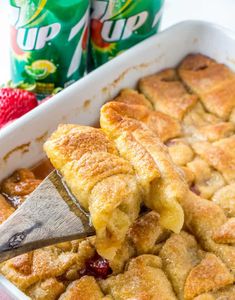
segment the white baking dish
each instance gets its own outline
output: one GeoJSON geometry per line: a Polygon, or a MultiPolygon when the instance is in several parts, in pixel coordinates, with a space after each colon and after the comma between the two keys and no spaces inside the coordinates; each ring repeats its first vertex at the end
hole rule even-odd
{"type": "MultiPolygon", "coordinates": [[[[99,110],[102,104],[116,95],[123,87],[134,87],[141,77],[157,72],[164,68],[176,66],[184,56],[190,53],[195,53],[200,52],[213,58],[220,62],[224,63],[235,70],[235,33],[212,24],[194,21],[189,21],[178,24],[163,32],[146,40],[88,75],[54,97],[54,99],[39,107],[7,127],[0,132],[0,180],[8,175],[16,169],[20,167],[29,167],[41,160],[44,155],[42,149],[42,144],[49,134],[56,128],[59,123],[77,123],[87,125],[93,125],[98,123],[99,117],[99,110]]],[[[17,294],[15,289],[11,289],[6,280],[0,277],[0,286],[3,285],[8,288],[9,292],[12,291],[14,299],[23,299],[22,293],[17,294]]]]}

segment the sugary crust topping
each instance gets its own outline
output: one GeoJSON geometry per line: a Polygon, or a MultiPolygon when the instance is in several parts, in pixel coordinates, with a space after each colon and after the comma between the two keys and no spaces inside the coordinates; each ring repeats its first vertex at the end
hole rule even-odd
{"type": "Polygon", "coordinates": [[[153,110],[153,107],[148,99],[142,94],[133,89],[124,89],[120,92],[119,96],[115,98],[115,101],[125,103],[129,105],[141,105],[151,110],[153,110]]]}
{"type": "Polygon", "coordinates": [[[29,287],[37,282],[47,278],[60,276],[64,273],[76,262],[77,256],[75,253],[65,252],[65,253],[60,251],[54,246],[52,247],[48,247],[34,251],[32,261],[23,257],[23,259],[18,257],[8,261],[2,265],[1,269],[1,273],[4,275],[21,289],[25,290],[29,287]],[[21,261],[19,263],[19,258],[21,261]]]}
{"type": "Polygon", "coordinates": [[[225,185],[225,181],[222,175],[218,172],[211,168],[207,162],[197,156],[196,156],[194,160],[193,160],[187,164],[187,168],[193,172],[194,176],[194,180],[191,186],[196,190],[198,195],[199,195],[203,198],[210,199],[214,194],[217,191],[225,185]]]}
{"type": "Polygon", "coordinates": [[[24,275],[29,275],[32,273],[32,269],[33,261],[34,252],[28,252],[30,253],[26,253],[15,258],[12,262],[12,266],[15,270],[24,275]]]}
{"type": "Polygon", "coordinates": [[[166,240],[169,235],[169,231],[160,226],[159,221],[159,216],[156,212],[152,211],[148,213],[147,213],[138,219],[136,221],[131,228],[129,232],[129,237],[133,243],[134,246],[138,255],[146,253],[153,253],[155,249],[154,246],[162,241],[166,240]]]}
{"type": "Polygon", "coordinates": [[[223,244],[219,244],[215,243],[213,239],[213,235],[222,225],[226,223],[227,219],[222,209],[217,205],[211,201],[203,199],[191,192],[189,192],[183,204],[185,216],[185,220],[186,226],[194,235],[204,250],[211,252],[215,254],[224,262],[228,269],[232,271],[233,274],[235,274],[235,248],[233,245],[223,244]]]}
{"type": "Polygon", "coordinates": [[[89,276],[85,276],[79,280],[75,281],[68,286],[65,293],[60,296],[59,300],[72,300],[76,299],[83,300],[99,300],[104,299],[103,294],[99,286],[94,278],[94,277],[89,276]]]}
{"type": "Polygon", "coordinates": [[[235,184],[229,184],[231,185],[227,185],[217,191],[214,195],[212,199],[212,200],[222,208],[227,216],[230,217],[235,217],[235,184]]]}
{"type": "Polygon", "coordinates": [[[192,161],[194,156],[194,153],[192,149],[188,143],[183,141],[183,140],[178,139],[174,139],[169,142],[171,143],[167,143],[169,153],[174,163],[179,166],[184,166],[188,163],[192,161]]]}
{"type": "Polygon", "coordinates": [[[235,218],[231,218],[224,224],[214,233],[213,238],[216,243],[229,244],[235,244],[235,218]]]}
{"type": "Polygon", "coordinates": [[[208,253],[201,261],[200,263],[191,270],[186,280],[184,290],[184,296],[185,300],[189,300],[194,298],[196,296],[201,294],[205,292],[212,291],[216,290],[233,283],[234,277],[229,271],[219,258],[217,258],[214,254],[208,253]]]}
{"type": "MultiPolygon", "coordinates": [[[[47,300],[65,299],[108,300],[136,299],[141,300],[234,300],[235,290],[234,282],[235,278],[235,191],[234,180],[235,176],[234,135],[235,114],[234,101],[234,74],[226,67],[205,56],[196,54],[188,56],[176,70],[169,69],[142,79],[138,85],[142,93],[129,89],[123,90],[115,100],[103,106],[101,110],[101,124],[102,130],[78,125],[61,125],[44,146],[55,166],[62,172],[73,191],[82,203],[90,212],[97,231],[97,236],[81,241],[72,241],[33,251],[8,261],[0,266],[2,273],[34,299],[47,300]],[[97,250],[109,258],[108,263],[112,270],[106,280],[85,275],[90,261],[96,269],[102,258],[95,260],[97,250]],[[141,215],[139,215],[140,202],[142,202],[141,215]],[[173,233],[165,227],[178,232],[173,233]],[[184,229],[180,231],[182,224],[184,229]]],[[[33,173],[27,170],[20,171],[2,184],[1,191],[8,195],[16,196],[18,187],[28,180],[28,187],[37,181],[33,173]]],[[[5,220],[14,210],[10,204],[0,194],[0,222],[5,220]]],[[[20,193],[30,192],[30,189],[21,189],[20,193]]]]}
{"type": "Polygon", "coordinates": [[[140,80],[139,84],[139,88],[142,93],[147,97],[154,106],[155,110],[160,111],[169,115],[173,117],[178,120],[182,120],[185,114],[189,109],[193,107],[197,100],[197,98],[195,95],[191,95],[186,92],[184,87],[178,78],[175,69],[169,69],[161,72],[157,74],[146,77],[140,80]]]}
{"type": "Polygon", "coordinates": [[[44,149],[49,156],[55,168],[60,170],[67,162],[75,160],[79,160],[84,154],[93,152],[105,152],[115,154],[117,154],[117,151],[114,145],[106,136],[100,129],[98,129],[82,126],[78,126],[70,124],[65,125],[60,125],[57,130],[53,133],[48,141],[44,145],[44,149]]]}
{"type": "Polygon", "coordinates": [[[162,270],[161,260],[157,256],[149,255],[143,255],[131,260],[127,270],[122,274],[112,277],[112,276],[105,280],[101,282],[101,286],[105,293],[109,294],[115,299],[125,300],[126,299],[141,299],[145,300],[150,299],[174,300],[178,299],[175,296],[170,283],[162,270]]]}
{"type": "Polygon", "coordinates": [[[235,125],[233,123],[229,122],[222,122],[220,123],[209,125],[204,126],[199,129],[202,136],[206,138],[209,142],[212,142],[217,141],[223,138],[228,137],[233,134],[235,129],[235,125]]]}
{"type": "Polygon", "coordinates": [[[136,180],[133,168],[128,161],[120,157],[114,144],[101,129],[76,125],[61,125],[44,146],[46,152],[52,163],[62,174],[67,184],[72,192],[79,200],[82,206],[90,212],[92,223],[96,230],[97,236],[96,246],[100,254],[107,258],[112,259],[122,244],[129,227],[137,217],[139,213],[141,199],[141,195],[136,180]]]}
{"type": "MultiPolygon", "coordinates": [[[[117,109],[113,110],[114,106],[119,103],[111,102],[103,106],[101,110],[101,127],[115,143],[121,155],[131,163],[136,173],[138,182],[144,192],[143,197],[144,203],[149,207],[159,212],[161,217],[159,222],[167,228],[177,232],[182,228],[183,220],[182,210],[178,203],[183,196],[185,191],[185,186],[183,181],[181,180],[182,176],[179,170],[173,164],[165,146],[161,142],[158,135],[148,127],[148,125],[136,118],[136,115],[122,115],[122,111],[117,109]],[[115,119],[112,116],[117,115],[115,119]],[[153,171],[149,173],[149,169],[153,171]],[[159,174],[161,178],[159,181],[159,174]],[[122,120],[120,123],[118,120],[122,120]]],[[[130,104],[129,111],[132,112],[132,107],[130,104]]]]}
{"type": "MultiPolygon", "coordinates": [[[[106,105],[102,107],[101,118],[101,125],[111,134],[115,137],[119,135],[119,132],[125,129],[129,131],[133,128],[134,130],[135,126],[134,125],[138,126],[138,123],[133,123],[133,120],[137,120],[142,122],[146,124],[151,130],[159,136],[161,140],[165,141],[171,138],[177,137],[181,135],[181,127],[178,121],[172,118],[168,115],[162,112],[158,111],[154,111],[148,107],[141,105],[137,105],[132,99],[134,91],[129,90],[123,93],[122,91],[121,95],[114,99],[116,101],[110,102],[106,105]],[[105,122],[108,122],[108,128],[105,127],[105,122]],[[119,100],[121,96],[122,101],[119,100]],[[130,103],[128,103],[130,97],[130,103]]],[[[148,101],[143,95],[141,96],[147,101],[148,101]]]]}
{"type": "Polygon", "coordinates": [[[58,281],[57,279],[52,277],[43,281],[38,282],[27,290],[27,294],[33,299],[38,300],[51,300],[58,299],[59,296],[64,292],[66,288],[64,284],[63,283],[58,281]]]}
{"type": "Polygon", "coordinates": [[[164,269],[173,286],[175,292],[179,299],[183,299],[184,295],[184,288],[186,279],[191,269],[200,262],[200,256],[199,247],[194,237],[183,231],[179,234],[172,234],[170,238],[166,241],[161,250],[159,255],[162,260],[164,269]]]}
{"type": "Polygon", "coordinates": [[[228,69],[225,65],[217,63],[213,60],[207,57],[200,55],[190,55],[185,58],[179,68],[179,74],[182,79],[189,89],[196,93],[198,95],[208,111],[215,114],[223,119],[228,119],[229,115],[232,111],[235,105],[235,76],[233,72],[228,69]]]}
{"type": "Polygon", "coordinates": [[[223,139],[213,143],[205,142],[195,142],[192,146],[194,150],[197,154],[208,162],[208,164],[217,170],[222,174],[224,178],[227,183],[233,183],[235,180],[235,154],[234,150],[235,144],[235,136],[231,136],[231,137],[223,139]]]}

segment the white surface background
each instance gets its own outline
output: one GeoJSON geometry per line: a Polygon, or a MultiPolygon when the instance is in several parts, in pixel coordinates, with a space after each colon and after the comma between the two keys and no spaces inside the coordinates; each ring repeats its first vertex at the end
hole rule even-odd
{"type": "MultiPolygon", "coordinates": [[[[163,15],[162,24],[161,28],[164,29],[178,22],[191,19],[198,20],[203,20],[215,23],[234,30],[235,32],[235,0],[165,0],[165,9],[163,15]]],[[[10,79],[9,62],[9,42],[8,19],[7,6],[9,0],[0,0],[0,84],[5,82],[10,79]]]]}

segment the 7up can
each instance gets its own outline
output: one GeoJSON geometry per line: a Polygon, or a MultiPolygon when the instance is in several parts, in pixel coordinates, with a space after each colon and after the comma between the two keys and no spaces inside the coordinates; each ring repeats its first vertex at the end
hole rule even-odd
{"type": "Polygon", "coordinates": [[[89,21],[89,0],[10,0],[11,14],[11,65],[12,81],[16,84],[22,82],[26,84],[32,84],[36,86],[36,92],[41,98],[51,93],[54,88],[59,87],[66,87],[84,75],[86,69],[87,59],[87,41],[89,21]]]}
{"type": "Polygon", "coordinates": [[[90,39],[91,43],[92,69],[101,65],[134,45],[157,32],[159,26],[164,0],[92,0],[91,25],[91,37],[90,39]]]}

